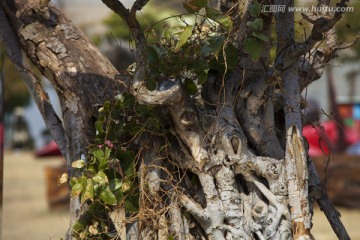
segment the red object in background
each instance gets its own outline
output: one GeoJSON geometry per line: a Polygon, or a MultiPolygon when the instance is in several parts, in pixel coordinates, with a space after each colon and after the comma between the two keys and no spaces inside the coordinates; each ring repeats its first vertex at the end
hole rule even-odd
{"type": "MultiPolygon", "coordinates": [[[[325,154],[328,154],[332,147],[332,146],[336,146],[339,136],[337,123],[333,121],[327,121],[316,127],[309,125],[303,126],[303,135],[307,140],[309,144],[309,155],[312,157],[321,156],[325,154]]],[[[349,146],[350,145],[354,144],[360,140],[360,132],[358,128],[359,125],[356,121],[353,126],[344,126],[345,140],[349,146]]]]}
{"type": "Polygon", "coordinates": [[[61,155],[61,153],[58,147],[58,146],[54,140],[52,140],[46,145],[40,149],[36,151],[35,152],[36,157],[42,157],[53,156],[57,156],[61,155]]]}

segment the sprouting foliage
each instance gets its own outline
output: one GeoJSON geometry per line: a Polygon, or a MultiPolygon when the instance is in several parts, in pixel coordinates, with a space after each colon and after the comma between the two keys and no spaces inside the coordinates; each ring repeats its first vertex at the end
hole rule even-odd
{"type": "Polygon", "coordinates": [[[198,93],[198,87],[206,81],[209,69],[215,69],[224,72],[225,68],[230,69],[236,65],[237,59],[236,48],[228,41],[230,32],[233,26],[231,18],[215,9],[207,6],[207,1],[195,0],[184,3],[184,7],[189,13],[178,17],[181,24],[180,26],[170,27],[165,28],[158,41],[154,44],[149,44],[148,49],[148,60],[150,71],[150,76],[147,83],[149,90],[154,90],[159,83],[166,79],[179,79],[183,85],[184,89],[191,95],[198,93]]]}
{"type": "Polygon", "coordinates": [[[127,212],[131,214],[136,214],[139,210],[139,186],[138,177],[136,169],[137,165],[137,151],[129,148],[133,141],[147,131],[158,132],[162,131],[162,125],[157,118],[159,109],[148,107],[135,102],[134,97],[129,94],[120,94],[114,103],[107,101],[99,110],[99,114],[98,119],[95,123],[97,132],[95,143],[89,147],[87,159],[78,159],[72,163],[72,167],[80,172],[79,176],[68,179],[66,173],[61,177],[59,182],[64,183],[69,181],[71,188],[71,197],[79,196],[81,204],[87,203],[89,211],[72,226],[76,239],[113,239],[115,231],[107,214],[117,207],[124,207],[127,212]]]}
{"type": "Polygon", "coordinates": [[[261,6],[257,1],[254,1],[250,4],[249,9],[249,13],[252,18],[253,19],[247,22],[247,26],[248,26],[250,31],[248,34],[244,44],[244,50],[251,55],[252,59],[256,62],[260,57],[263,50],[263,43],[269,41],[269,39],[266,35],[261,32],[263,29],[263,24],[264,22],[260,14],[261,6]]]}

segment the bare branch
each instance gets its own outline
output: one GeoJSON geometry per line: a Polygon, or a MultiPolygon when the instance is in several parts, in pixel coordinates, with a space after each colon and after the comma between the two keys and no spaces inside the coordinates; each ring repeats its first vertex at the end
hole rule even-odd
{"type": "Polygon", "coordinates": [[[204,211],[200,204],[197,203],[187,196],[185,195],[181,195],[179,200],[183,207],[188,211],[201,223],[207,221],[204,211]]]}
{"type": "Polygon", "coordinates": [[[129,17],[129,10],[125,8],[125,6],[118,0],[102,0],[103,3],[113,11],[117,14],[124,20],[126,21],[129,17]]]}
{"type": "Polygon", "coordinates": [[[136,0],[133,5],[130,12],[131,15],[135,16],[136,12],[141,10],[149,1],[150,0],[136,0]]]}
{"type": "MultiPolygon", "coordinates": [[[[314,25],[312,29],[311,34],[304,42],[294,44],[292,51],[291,51],[293,56],[300,56],[305,54],[311,50],[317,42],[323,40],[323,34],[333,28],[337,22],[341,19],[344,12],[336,11],[333,17],[329,17],[321,16],[314,20],[302,13],[303,18],[314,25]]],[[[346,7],[349,0],[342,0],[335,5],[341,8],[346,7]]],[[[319,1],[317,6],[329,6],[329,1],[319,1]]]]}

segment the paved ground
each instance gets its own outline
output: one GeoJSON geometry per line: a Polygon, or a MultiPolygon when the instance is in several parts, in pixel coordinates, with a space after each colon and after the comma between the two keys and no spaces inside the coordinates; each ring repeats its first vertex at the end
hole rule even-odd
{"type": "Polygon", "coordinates": [[[22,240],[26,239],[33,240],[58,240],[65,235],[66,230],[68,226],[69,216],[68,211],[50,211],[47,204],[45,188],[45,166],[52,166],[61,165],[63,159],[59,158],[35,159],[32,153],[14,153],[6,152],[4,158],[4,189],[2,227],[2,240],[22,240]]]}
{"type": "MultiPolygon", "coordinates": [[[[58,240],[65,235],[66,230],[68,226],[69,216],[68,211],[50,211],[47,205],[45,191],[45,166],[54,166],[59,165],[64,161],[60,158],[39,159],[35,159],[32,153],[17,153],[5,152],[4,175],[4,200],[3,207],[2,240],[22,240],[26,239],[31,240],[58,240]]],[[[339,208],[344,223],[352,239],[360,239],[360,209],[356,210],[350,209],[339,208]]],[[[313,234],[317,240],[337,240],[335,236],[323,214],[317,209],[315,212],[313,234]]]]}

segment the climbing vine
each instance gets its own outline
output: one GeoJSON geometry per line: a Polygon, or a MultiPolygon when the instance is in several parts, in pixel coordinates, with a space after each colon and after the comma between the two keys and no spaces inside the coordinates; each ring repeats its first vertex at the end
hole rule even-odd
{"type": "Polygon", "coordinates": [[[161,132],[161,125],[156,117],[158,114],[159,109],[152,108],[147,106],[138,104],[130,94],[120,94],[114,102],[107,101],[99,110],[99,115],[95,124],[97,132],[95,143],[88,148],[88,155],[86,158],[77,160],[72,163],[72,168],[76,169],[79,174],[70,178],[64,173],[60,179],[60,183],[64,183],[69,182],[71,189],[71,197],[79,196],[81,204],[87,203],[88,207],[88,211],[73,225],[74,234],[77,239],[111,239],[116,237],[116,231],[108,214],[116,208],[123,207],[130,214],[136,214],[139,209],[139,182],[136,167],[138,158],[137,155],[138,150],[129,147],[134,144],[135,139],[139,139],[146,131],[161,132]]]}

